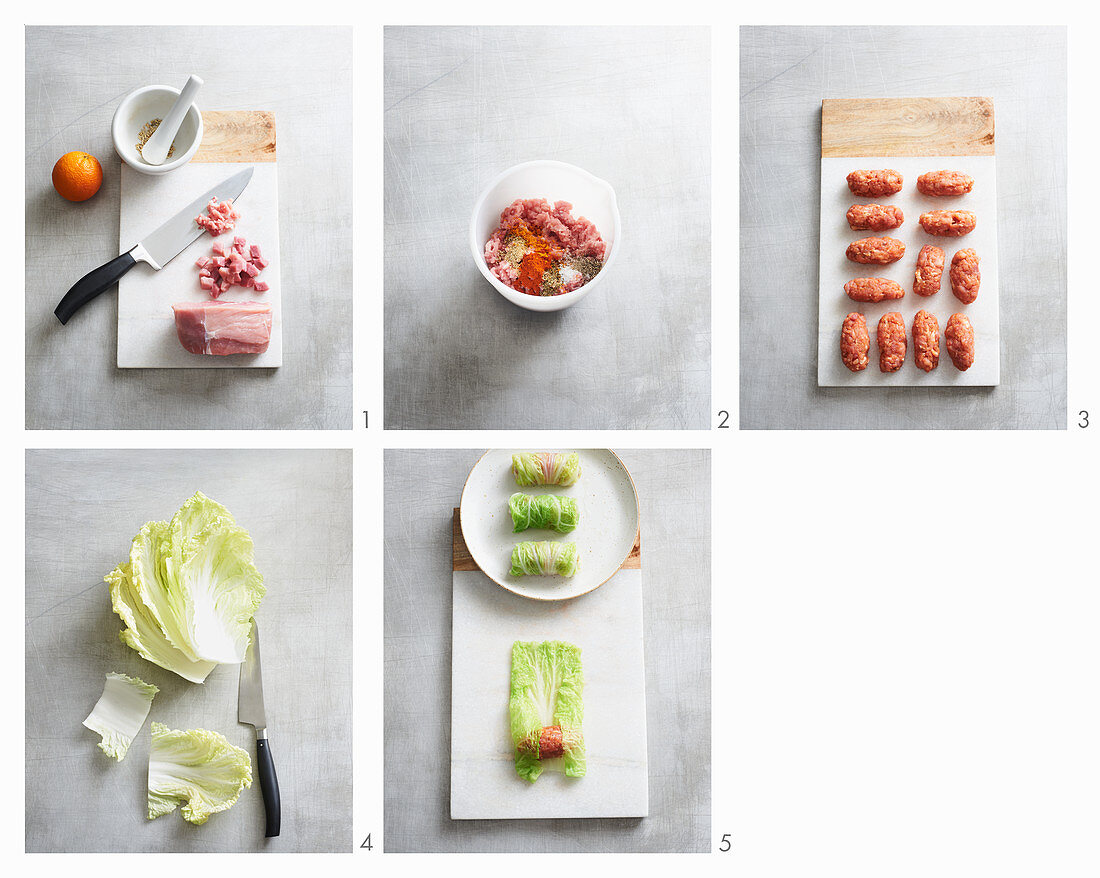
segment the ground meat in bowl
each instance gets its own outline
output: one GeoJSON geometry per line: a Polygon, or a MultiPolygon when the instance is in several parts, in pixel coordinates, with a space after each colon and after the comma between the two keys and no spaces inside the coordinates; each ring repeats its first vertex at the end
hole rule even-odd
{"type": "Polygon", "coordinates": [[[553,296],[570,292],[584,285],[597,275],[606,260],[608,247],[593,223],[583,217],[573,218],[571,202],[559,201],[551,205],[546,199],[517,199],[502,212],[500,225],[485,244],[484,253],[486,263],[493,275],[510,288],[529,295],[553,296]]]}

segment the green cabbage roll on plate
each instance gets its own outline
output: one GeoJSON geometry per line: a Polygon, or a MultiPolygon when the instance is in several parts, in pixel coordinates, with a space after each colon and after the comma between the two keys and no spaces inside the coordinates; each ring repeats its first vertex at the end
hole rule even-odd
{"type": "Polygon", "coordinates": [[[510,592],[536,600],[566,600],[590,592],[615,576],[633,549],[639,528],[638,502],[634,484],[622,460],[609,449],[550,449],[544,452],[521,449],[495,449],[485,452],[472,468],[462,493],[459,522],[461,536],[473,560],[488,578],[510,592]],[[516,487],[516,461],[538,467],[522,478],[552,480],[557,472],[584,473],[571,484],[516,487]],[[523,575],[513,575],[513,550],[524,541],[553,541],[557,534],[567,534],[565,541],[575,543],[575,550],[526,548],[518,552],[516,569],[523,575]],[[542,454],[554,456],[552,460],[540,458],[542,454]]]}
{"type": "Polygon", "coordinates": [[[523,487],[547,485],[570,486],[577,482],[581,474],[581,461],[578,453],[552,452],[523,452],[512,455],[512,471],[517,485],[523,487]]]}
{"type": "Polygon", "coordinates": [[[513,532],[518,533],[530,529],[543,529],[555,531],[559,533],[568,533],[576,529],[579,519],[579,507],[576,498],[553,495],[532,495],[521,493],[514,493],[509,499],[509,508],[513,524],[513,532]]]}
{"type": "Polygon", "coordinates": [[[580,561],[576,542],[528,541],[514,545],[511,555],[511,576],[518,576],[554,575],[569,578],[573,577],[579,569],[580,561]]]}

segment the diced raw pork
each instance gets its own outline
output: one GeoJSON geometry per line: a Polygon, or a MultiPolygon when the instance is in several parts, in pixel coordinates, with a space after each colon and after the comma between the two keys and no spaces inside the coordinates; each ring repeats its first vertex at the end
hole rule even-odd
{"type": "Polygon", "coordinates": [[[270,305],[253,302],[206,302],[173,304],[177,334],[182,346],[191,353],[217,356],[244,353],[261,353],[267,350],[270,341],[272,314],[270,305]]]}
{"type": "Polygon", "coordinates": [[[255,280],[253,283],[253,287],[256,292],[266,292],[269,290],[269,286],[266,282],[262,281],[255,280]]]}
{"type": "Polygon", "coordinates": [[[269,288],[268,283],[258,284],[254,280],[267,265],[267,261],[260,256],[260,248],[255,245],[249,245],[246,239],[235,235],[231,248],[219,240],[212,243],[213,256],[198,260],[200,287],[211,294],[214,299],[233,286],[240,286],[266,292],[269,288]],[[202,282],[208,277],[214,281],[210,284],[202,282]]]}
{"type": "Polygon", "coordinates": [[[231,199],[221,203],[214,196],[207,207],[206,215],[201,214],[195,218],[195,222],[201,228],[216,236],[232,230],[240,216],[233,209],[231,199]]]}

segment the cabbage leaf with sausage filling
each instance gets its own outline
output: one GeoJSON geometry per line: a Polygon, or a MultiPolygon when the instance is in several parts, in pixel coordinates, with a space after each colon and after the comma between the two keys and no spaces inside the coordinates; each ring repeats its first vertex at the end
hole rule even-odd
{"type": "Polygon", "coordinates": [[[513,474],[517,484],[522,487],[545,485],[572,486],[581,476],[581,465],[579,455],[575,452],[570,453],[558,452],[525,452],[512,455],[513,463],[513,474]]]}
{"type": "Polygon", "coordinates": [[[561,533],[569,533],[575,529],[579,521],[579,506],[575,498],[552,495],[532,495],[521,493],[513,493],[509,500],[509,508],[513,523],[513,532],[518,533],[531,528],[552,530],[561,533]]]}
{"type": "Polygon", "coordinates": [[[516,544],[511,552],[511,576],[538,575],[556,575],[568,578],[573,576],[578,571],[580,564],[578,548],[575,542],[529,541],[516,544]]]}
{"type": "Polygon", "coordinates": [[[509,709],[516,772],[521,777],[533,784],[546,769],[562,771],[569,777],[583,777],[586,773],[586,753],[582,728],[584,679],[580,647],[562,641],[526,642],[516,641],[512,648],[511,685],[509,709]]]}

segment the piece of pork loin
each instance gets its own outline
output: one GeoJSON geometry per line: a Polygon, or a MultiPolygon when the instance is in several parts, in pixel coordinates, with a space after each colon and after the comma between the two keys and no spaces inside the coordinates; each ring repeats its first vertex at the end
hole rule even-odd
{"type": "Polygon", "coordinates": [[[261,353],[267,350],[270,339],[272,317],[271,306],[254,302],[212,302],[173,304],[178,339],[184,348],[191,353],[218,356],[245,353],[261,353]]]}

